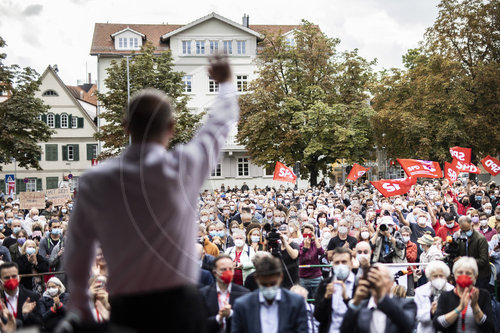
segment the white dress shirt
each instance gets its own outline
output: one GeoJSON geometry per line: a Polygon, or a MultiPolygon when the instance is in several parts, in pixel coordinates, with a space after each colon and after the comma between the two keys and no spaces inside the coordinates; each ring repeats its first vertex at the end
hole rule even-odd
{"type": "Polygon", "coordinates": [[[272,333],[278,333],[279,315],[279,301],[281,301],[281,289],[278,289],[277,295],[271,304],[269,305],[267,301],[264,297],[261,292],[259,292],[260,314],[261,332],[272,333]]]}
{"type": "Polygon", "coordinates": [[[369,310],[373,309],[372,318],[370,325],[370,333],[383,333],[385,332],[387,316],[381,311],[377,309],[377,305],[372,295],[369,300],[367,307],[369,310]]]}
{"type": "MultiPolygon", "coordinates": [[[[223,293],[219,287],[218,283],[216,283],[216,286],[219,310],[221,310],[225,305],[230,304],[230,296],[232,284],[231,282],[223,293]]],[[[224,327],[225,327],[226,323],[226,318],[221,318],[217,313],[216,317],[216,321],[224,327]]],[[[233,313],[233,311],[231,308],[229,317],[231,317],[233,313]]]]}
{"type": "MultiPolygon", "coordinates": [[[[334,284],[334,291],[332,295],[332,300],[331,304],[332,308],[332,318],[330,326],[329,333],[339,333],[340,329],[344,316],[348,309],[347,305],[344,301],[342,293],[342,286],[338,284],[334,284]]],[[[344,283],[346,287],[346,295],[349,299],[352,298],[353,291],[355,279],[355,275],[350,271],[349,275],[344,283]]]]}
{"type": "Polygon", "coordinates": [[[10,313],[14,315],[14,314],[18,315],[17,313],[18,301],[19,293],[19,289],[18,287],[16,294],[13,296],[11,296],[5,292],[4,293],[4,294],[6,298],[6,305],[10,313]]]}
{"type": "Polygon", "coordinates": [[[110,296],[126,295],[167,290],[183,286],[196,286],[199,274],[198,257],[195,247],[196,234],[198,229],[194,221],[200,189],[216,163],[227,136],[238,117],[239,113],[235,86],[229,82],[220,84],[218,96],[210,109],[208,119],[190,142],[168,151],[159,143],[131,144],[118,158],[110,159],[99,165],[88,170],[80,177],[78,191],[68,230],[64,265],[73,299],[68,308],[89,312],[87,285],[90,275],[90,269],[95,257],[95,244],[100,244],[108,266],[109,275],[107,285],[110,296]]]}

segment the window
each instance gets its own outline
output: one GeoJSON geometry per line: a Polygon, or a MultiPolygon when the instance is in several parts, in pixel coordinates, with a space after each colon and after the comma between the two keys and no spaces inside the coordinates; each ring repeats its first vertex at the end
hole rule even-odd
{"type": "Polygon", "coordinates": [[[225,54],[232,54],[232,41],[223,41],[223,50],[225,54]]]}
{"type": "Polygon", "coordinates": [[[246,41],[237,41],[237,53],[241,55],[242,55],[246,54],[246,41]]]}
{"type": "Polygon", "coordinates": [[[274,165],[271,165],[264,168],[264,176],[272,176],[274,175],[275,167],[274,165]]]}
{"type": "Polygon", "coordinates": [[[286,40],[286,44],[291,47],[294,47],[295,45],[295,40],[293,36],[289,36],[291,37],[287,37],[286,40]]]}
{"type": "Polygon", "coordinates": [[[61,115],[61,128],[68,128],[68,115],[64,113],[62,114],[61,115]]]}
{"type": "Polygon", "coordinates": [[[238,176],[249,176],[249,165],[248,158],[244,157],[246,158],[238,158],[238,165],[237,163],[238,169],[238,176]]]}
{"type": "Polygon", "coordinates": [[[37,179],[35,178],[28,178],[28,182],[26,184],[26,191],[29,192],[35,192],[37,189],[37,179]]]}
{"type": "Polygon", "coordinates": [[[243,92],[247,91],[248,83],[248,76],[246,75],[238,75],[236,76],[237,80],[237,89],[239,92],[243,92]]]}
{"type": "Polygon", "coordinates": [[[97,159],[97,144],[87,144],[87,160],[97,159]]]}
{"type": "Polygon", "coordinates": [[[183,54],[191,54],[191,41],[182,41],[182,44],[183,54]]]}
{"type": "Polygon", "coordinates": [[[72,161],[74,160],[74,147],[72,145],[68,145],[67,148],[67,160],[72,161]]]}
{"type": "Polygon", "coordinates": [[[46,161],[57,161],[58,159],[58,145],[56,144],[45,144],[45,155],[46,161]]]}
{"type": "Polygon", "coordinates": [[[209,92],[218,92],[219,90],[219,83],[215,82],[210,76],[209,79],[209,92]]]}
{"type": "Polygon", "coordinates": [[[196,54],[205,54],[205,41],[196,41],[196,54]]]}
{"type": "Polygon", "coordinates": [[[46,97],[47,96],[58,96],[58,93],[56,91],[52,90],[45,90],[47,91],[43,92],[42,96],[46,97]]]}
{"type": "Polygon", "coordinates": [[[130,46],[131,49],[139,49],[138,40],[138,38],[131,38],[133,37],[129,38],[130,46]]]}
{"type": "Polygon", "coordinates": [[[123,48],[126,48],[124,49],[128,48],[127,42],[127,38],[123,38],[123,48]]]}
{"type": "Polygon", "coordinates": [[[71,119],[71,124],[72,122],[71,127],[73,128],[77,128],[78,124],[78,117],[73,116],[71,119]]]}
{"type": "Polygon", "coordinates": [[[54,114],[50,113],[47,116],[47,124],[49,128],[55,128],[55,118],[54,114]]]}
{"type": "Polygon", "coordinates": [[[211,176],[214,177],[220,177],[221,175],[221,163],[217,163],[216,167],[212,170],[211,176]]]}
{"type": "Polygon", "coordinates": [[[57,189],[58,187],[58,177],[46,177],[46,189],[57,189]]]}
{"type": "Polygon", "coordinates": [[[121,50],[123,47],[123,38],[118,38],[119,45],[118,46],[121,50]]]}
{"type": "Polygon", "coordinates": [[[183,80],[182,78],[184,85],[184,92],[190,93],[191,91],[192,93],[192,77],[191,75],[190,75],[183,76],[183,80]]]}
{"type": "Polygon", "coordinates": [[[210,54],[214,54],[217,53],[218,49],[218,41],[213,41],[213,40],[209,42],[210,44],[210,54]]]}

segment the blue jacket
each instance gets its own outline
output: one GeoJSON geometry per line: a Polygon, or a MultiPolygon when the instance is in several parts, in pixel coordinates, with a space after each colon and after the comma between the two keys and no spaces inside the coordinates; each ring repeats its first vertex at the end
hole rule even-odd
{"type": "MultiPolygon", "coordinates": [[[[279,303],[278,317],[279,315],[278,333],[308,333],[307,313],[304,298],[285,289],[281,288],[281,299],[279,303]]],[[[241,297],[236,300],[233,310],[231,333],[261,333],[260,314],[259,289],[241,297]]]]}

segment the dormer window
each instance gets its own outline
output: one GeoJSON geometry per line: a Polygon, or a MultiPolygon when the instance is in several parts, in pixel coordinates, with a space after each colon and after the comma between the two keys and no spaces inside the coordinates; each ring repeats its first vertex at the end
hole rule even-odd
{"type": "Polygon", "coordinates": [[[142,42],[144,38],[145,40],[145,35],[137,31],[128,28],[115,33],[110,36],[114,39],[115,45],[116,50],[139,50],[142,46],[142,42]]]}
{"type": "Polygon", "coordinates": [[[49,96],[58,96],[58,93],[56,91],[49,89],[51,90],[47,90],[42,93],[42,96],[46,97],[49,96]]]}

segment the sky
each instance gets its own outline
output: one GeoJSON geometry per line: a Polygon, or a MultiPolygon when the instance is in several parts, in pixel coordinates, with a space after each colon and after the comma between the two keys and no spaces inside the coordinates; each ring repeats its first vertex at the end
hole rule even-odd
{"type": "Polygon", "coordinates": [[[96,57],[89,55],[95,23],[113,23],[186,24],[210,13],[214,12],[239,23],[244,13],[250,15],[250,24],[299,24],[302,18],[318,25],[327,36],[341,39],[338,51],[358,49],[361,56],[369,60],[377,59],[377,69],[396,67],[402,67],[401,57],[408,49],[417,47],[426,29],[432,25],[437,15],[438,0],[317,0],[308,1],[288,0],[259,0],[245,1],[223,0],[169,1],[147,0],[134,1],[128,0],[0,0],[0,34],[8,45],[1,51],[7,53],[6,63],[32,67],[41,75],[47,66],[57,64],[60,76],[67,85],[75,85],[77,81],[86,79],[89,72],[95,81],[97,69],[96,57]]]}

